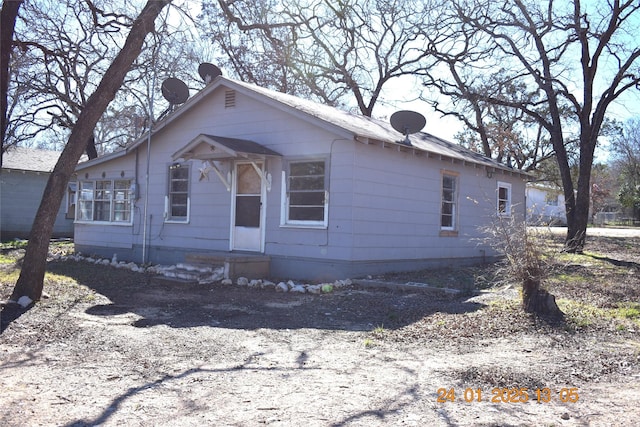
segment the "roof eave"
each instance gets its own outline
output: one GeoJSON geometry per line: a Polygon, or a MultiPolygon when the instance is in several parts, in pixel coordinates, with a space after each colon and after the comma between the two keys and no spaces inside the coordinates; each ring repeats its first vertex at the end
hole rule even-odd
{"type": "Polygon", "coordinates": [[[461,156],[452,156],[412,145],[405,144],[401,141],[384,140],[373,138],[363,135],[358,135],[354,137],[355,141],[368,145],[379,145],[385,148],[390,148],[400,152],[411,152],[417,156],[421,155],[443,161],[455,163],[460,163],[464,165],[472,165],[475,167],[483,168],[488,173],[494,173],[499,170],[504,174],[513,175],[525,180],[533,179],[533,175],[524,171],[511,168],[494,161],[488,158],[482,161],[477,160],[467,159],[461,156]]]}

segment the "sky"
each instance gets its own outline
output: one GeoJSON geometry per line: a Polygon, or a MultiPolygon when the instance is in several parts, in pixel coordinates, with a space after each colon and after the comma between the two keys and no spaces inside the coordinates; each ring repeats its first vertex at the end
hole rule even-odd
{"type": "MultiPolygon", "coordinates": [[[[422,130],[438,137],[451,141],[455,141],[455,135],[465,129],[463,123],[452,117],[442,117],[440,113],[436,113],[428,103],[419,99],[423,88],[418,78],[406,76],[390,80],[386,85],[385,89],[373,112],[375,118],[387,119],[397,110],[411,110],[419,112],[426,117],[426,127],[422,130]]],[[[640,91],[629,90],[613,105],[609,109],[609,115],[617,120],[624,121],[632,117],[640,117],[640,91]]],[[[194,28],[193,23],[185,21],[185,16],[178,12],[178,7],[169,7],[167,10],[169,22],[176,26],[182,21],[190,28],[194,28]]],[[[173,5],[188,9],[191,16],[196,17],[200,9],[200,2],[195,0],[176,0],[173,5]]],[[[597,159],[601,161],[607,158],[606,144],[603,144],[597,154],[597,159]]],[[[231,73],[227,70],[222,71],[228,77],[231,73]]],[[[197,64],[193,64],[193,70],[197,69],[197,64]]],[[[193,79],[198,80],[198,76],[194,74],[193,79]]],[[[634,43],[636,39],[630,39],[630,43],[634,43]]],[[[640,29],[640,16],[638,16],[639,25],[640,29]]],[[[584,3],[589,3],[593,0],[588,0],[584,3]]],[[[199,37],[194,32],[194,38],[199,37]]]]}
{"type": "MultiPolygon", "coordinates": [[[[428,103],[419,99],[420,95],[423,90],[420,79],[409,76],[405,76],[388,81],[382,95],[373,112],[375,118],[387,119],[397,110],[412,110],[421,113],[426,119],[426,127],[422,130],[438,137],[451,141],[455,141],[455,135],[465,129],[465,125],[457,119],[451,116],[445,117],[434,111],[428,103]]],[[[608,112],[610,117],[623,122],[632,117],[640,117],[640,90],[628,90],[621,98],[609,107],[608,112]]],[[[191,16],[197,16],[200,9],[200,0],[177,0],[174,4],[190,10],[191,16]]],[[[583,0],[582,5],[592,14],[593,8],[603,6],[599,0],[583,0]]],[[[181,19],[174,9],[169,12],[169,20],[181,19]]],[[[602,158],[607,156],[606,149],[601,149],[597,156],[602,158]]],[[[631,33],[629,43],[635,43],[635,35],[631,33]]],[[[640,29],[640,14],[636,13],[635,19],[638,23],[640,29]]],[[[224,74],[229,75],[229,73],[223,70],[224,74]]]]}

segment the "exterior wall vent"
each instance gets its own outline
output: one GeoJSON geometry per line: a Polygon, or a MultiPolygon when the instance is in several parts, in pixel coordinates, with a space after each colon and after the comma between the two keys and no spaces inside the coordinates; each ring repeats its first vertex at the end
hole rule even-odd
{"type": "Polygon", "coordinates": [[[225,108],[234,108],[236,105],[236,94],[235,90],[228,90],[226,91],[225,92],[225,108]]]}

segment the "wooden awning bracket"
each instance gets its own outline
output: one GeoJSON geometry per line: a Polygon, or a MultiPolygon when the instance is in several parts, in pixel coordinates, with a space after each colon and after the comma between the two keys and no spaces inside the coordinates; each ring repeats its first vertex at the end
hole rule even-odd
{"type": "Polygon", "coordinates": [[[208,173],[212,170],[214,171],[222,183],[229,192],[231,191],[231,174],[229,171],[225,176],[223,173],[212,160],[202,160],[202,167],[199,169],[200,173],[200,181],[206,178],[208,181],[209,179],[208,173]]]}
{"type": "Polygon", "coordinates": [[[272,177],[270,173],[266,172],[262,169],[254,162],[252,160],[251,164],[262,180],[265,184],[267,191],[271,191],[272,177]]]}

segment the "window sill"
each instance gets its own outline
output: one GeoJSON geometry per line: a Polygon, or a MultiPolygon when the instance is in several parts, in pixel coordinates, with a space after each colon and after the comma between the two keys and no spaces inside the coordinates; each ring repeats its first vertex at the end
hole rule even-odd
{"type": "Polygon", "coordinates": [[[454,230],[441,230],[439,234],[440,237],[458,237],[458,231],[454,230]]]}
{"type": "Polygon", "coordinates": [[[280,224],[280,228],[302,229],[308,229],[325,230],[329,227],[328,226],[323,224],[280,224]]]}
{"type": "Polygon", "coordinates": [[[164,223],[169,224],[189,224],[190,221],[188,220],[165,220],[164,223]]]}
{"type": "Polygon", "coordinates": [[[93,225],[110,226],[125,226],[129,227],[133,225],[133,223],[131,222],[119,222],[99,221],[75,220],[73,224],[93,225]]]}

